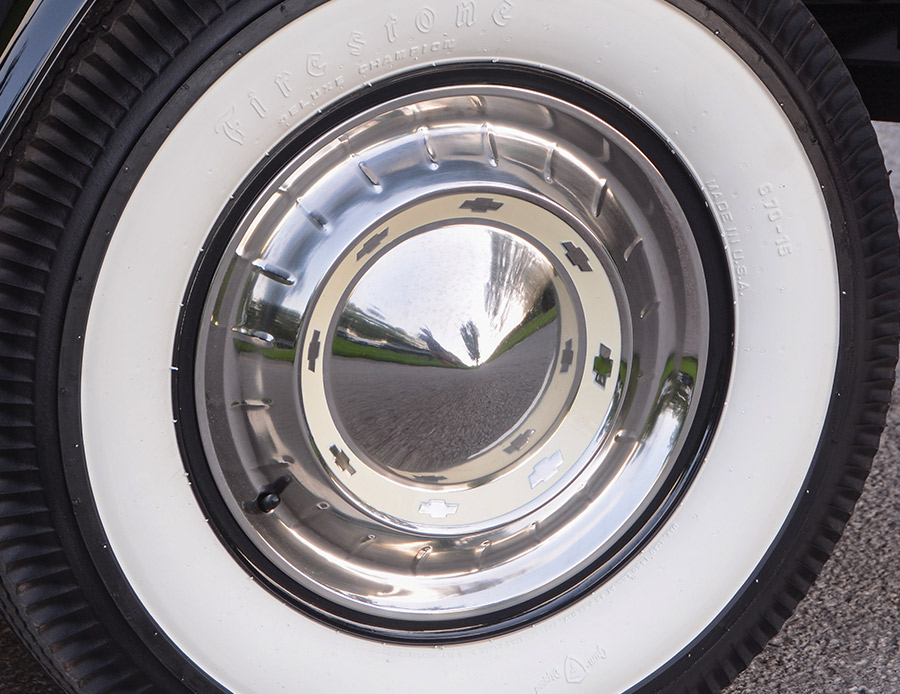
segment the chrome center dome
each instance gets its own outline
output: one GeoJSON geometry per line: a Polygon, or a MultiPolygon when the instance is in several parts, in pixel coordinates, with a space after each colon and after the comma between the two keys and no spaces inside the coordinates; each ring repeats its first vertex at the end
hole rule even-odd
{"type": "Polygon", "coordinates": [[[352,290],[338,317],[325,374],[332,409],[353,448],[370,462],[412,479],[440,484],[487,478],[516,460],[508,455],[484,467],[465,465],[505,442],[542,395],[558,356],[560,321],[554,265],[536,246],[511,233],[485,225],[459,224],[428,231],[411,237],[391,249],[366,269],[352,290]]]}

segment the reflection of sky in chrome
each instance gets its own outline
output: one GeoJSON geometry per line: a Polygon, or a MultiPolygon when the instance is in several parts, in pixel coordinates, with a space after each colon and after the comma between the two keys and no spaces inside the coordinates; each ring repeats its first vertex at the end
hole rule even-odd
{"type": "Polygon", "coordinates": [[[411,237],[386,253],[366,272],[352,292],[348,302],[378,323],[388,325],[409,336],[411,344],[432,352],[447,350],[464,366],[474,366],[489,359],[509,334],[516,329],[539,303],[554,275],[552,265],[536,248],[522,239],[509,233],[474,225],[455,225],[411,237]]]}

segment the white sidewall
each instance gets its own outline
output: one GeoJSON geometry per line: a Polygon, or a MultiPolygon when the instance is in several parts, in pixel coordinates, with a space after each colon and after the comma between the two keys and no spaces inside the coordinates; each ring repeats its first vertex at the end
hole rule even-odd
{"type": "Polygon", "coordinates": [[[163,144],[137,185],[116,229],[100,273],[85,336],[82,388],[84,445],[91,485],[110,546],[139,599],[169,638],[204,671],[232,692],[399,692],[460,692],[476,687],[493,692],[549,692],[571,679],[596,692],[621,692],[656,670],[702,633],[746,582],[776,537],[804,483],[828,407],[837,352],[838,286],[831,227],[819,184],[788,119],[752,71],[713,34],[662,0],[476,0],[472,3],[436,0],[424,8],[420,0],[334,0],[289,24],[241,58],[197,101],[163,144]],[[185,474],[172,422],[170,368],[180,303],[207,235],[234,189],[275,144],[319,107],[390,73],[433,63],[493,58],[542,65],[585,79],[633,107],[664,135],[704,185],[723,232],[735,287],[737,330],[732,386],[716,438],[694,483],[657,538],[616,577],[580,603],[527,630],[481,643],[439,648],[404,647],[374,643],[330,629],[285,606],[248,576],[218,541],[199,509],[185,474]]]}

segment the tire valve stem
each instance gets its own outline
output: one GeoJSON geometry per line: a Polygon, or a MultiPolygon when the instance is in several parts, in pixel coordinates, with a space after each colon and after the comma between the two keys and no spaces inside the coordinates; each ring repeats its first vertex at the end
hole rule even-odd
{"type": "Polygon", "coordinates": [[[257,505],[260,511],[264,513],[269,513],[275,510],[281,503],[281,498],[279,494],[272,492],[262,492],[257,499],[257,505]]]}
{"type": "Polygon", "coordinates": [[[283,475],[271,483],[260,489],[255,503],[258,510],[263,513],[270,513],[276,509],[282,502],[282,495],[292,481],[292,477],[288,475],[283,475]]]}

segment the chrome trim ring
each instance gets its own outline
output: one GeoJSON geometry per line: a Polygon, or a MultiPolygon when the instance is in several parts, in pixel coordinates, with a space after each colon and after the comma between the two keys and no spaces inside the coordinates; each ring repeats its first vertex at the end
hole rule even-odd
{"type": "Polygon", "coordinates": [[[423,627],[518,609],[548,595],[618,546],[676,483],[678,459],[696,413],[707,367],[710,323],[703,264],[689,222],[665,179],[635,144],[602,119],[572,104],[532,89],[468,84],[399,97],[350,119],[308,146],[278,173],[237,226],[211,283],[197,344],[195,389],[202,445],[220,494],[248,540],[281,571],[315,595],[364,621],[399,620],[423,627]]]}

